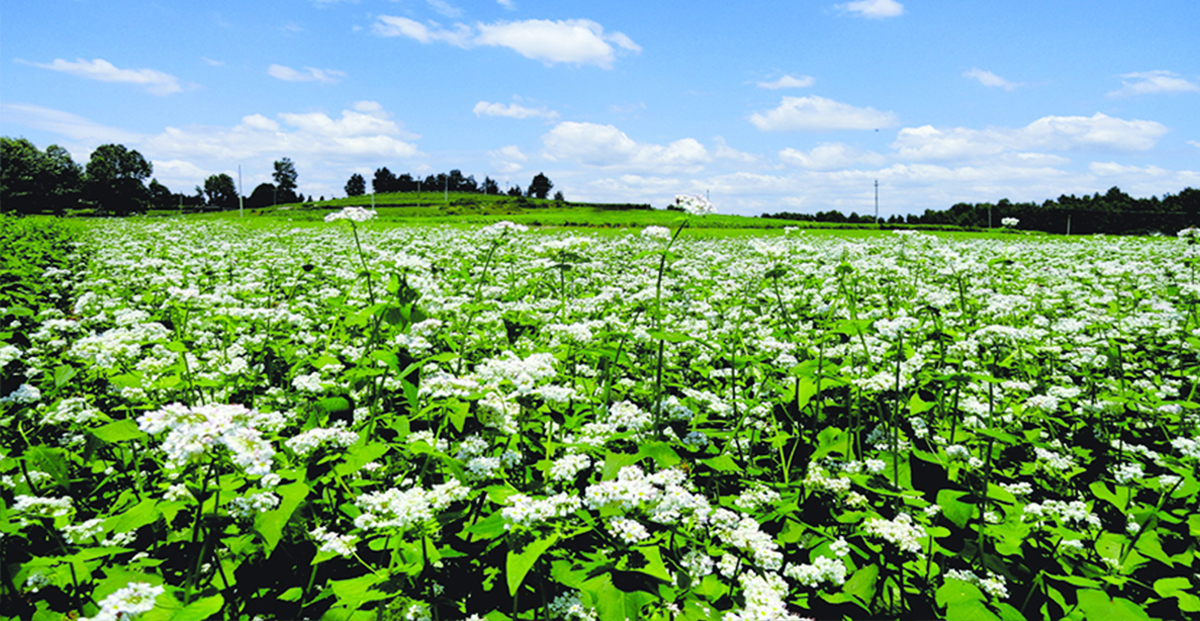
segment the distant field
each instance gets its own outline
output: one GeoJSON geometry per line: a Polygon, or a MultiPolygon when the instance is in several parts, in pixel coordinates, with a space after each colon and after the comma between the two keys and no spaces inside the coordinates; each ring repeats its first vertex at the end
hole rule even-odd
{"type": "MultiPolygon", "coordinates": [[[[360,196],[328,201],[275,206],[259,209],[246,209],[243,217],[257,219],[284,219],[292,222],[321,221],[329,212],[349,206],[374,207],[378,214],[377,222],[408,224],[477,225],[506,220],[534,227],[642,228],[648,226],[671,226],[683,220],[682,212],[647,208],[643,205],[575,203],[504,196],[452,193],[445,197],[439,192],[385,194],[360,196]]],[[[802,222],[780,219],[721,214],[691,219],[689,229],[745,230],[750,232],[788,228],[843,231],[855,235],[870,235],[891,229],[890,225],[880,228],[873,225],[856,223],[802,222]]],[[[240,217],[236,211],[184,215],[189,218],[221,220],[240,217]]],[[[923,230],[958,229],[954,227],[906,225],[902,227],[923,230]]],[[[167,211],[151,214],[165,216],[175,214],[167,211]]]]}

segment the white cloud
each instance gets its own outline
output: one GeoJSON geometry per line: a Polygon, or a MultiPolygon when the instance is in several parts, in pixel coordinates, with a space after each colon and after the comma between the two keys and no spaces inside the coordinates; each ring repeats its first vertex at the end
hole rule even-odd
{"type": "Polygon", "coordinates": [[[505,8],[509,10],[515,10],[515,4],[513,0],[497,0],[498,4],[505,8]]]}
{"type": "Polygon", "coordinates": [[[716,148],[713,155],[717,159],[744,163],[746,164],[753,163],[759,160],[759,156],[737,150],[729,146],[723,137],[718,136],[713,140],[716,144],[716,148]]]}
{"type": "Polygon", "coordinates": [[[893,112],[881,112],[869,107],[862,108],[816,96],[808,97],[798,97],[784,96],[779,107],[764,113],[754,113],[748,118],[760,131],[828,130],[855,129],[865,130],[893,126],[898,122],[893,112]]]}
{"type": "Polygon", "coordinates": [[[427,2],[432,9],[444,16],[450,18],[457,18],[462,16],[462,10],[449,4],[449,3],[444,0],[427,0],[427,2]]]}
{"type": "Polygon", "coordinates": [[[990,88],[1001,88],[1008,91],[1012,91],[1021,86],[1021,84],[1009,81],[989,71],[976,68],[972,69],[963,73],[963,76],[977,81],[990,88]]]}
{"type": "Polygon", "coordinates": [[[377,35],[388,37],[402,36],[411,38],[423,44],[442,42],[464,48],[469,47],[473,34],[471,28],[463,24],[457,24],[453,30],[444,29],[440,25],[433,23],[429,26],[408,18],[383,15],[378,17],[372,28],[377,35]]]}
{"type": "Polygon", "coordinates": [[[480,101],[474,106],[473,111],[476,116],[505,117],[520,119],[538,117],[552,120],[558,118],[558,113],[543,107],[535,108],[528,108],[515,103],[509,104],[495,103],[484,101],[480,101]]]}
{"type": "Polygon", "coordinates": [[[478,25],[479,33],[475,40],[476,44],[507,47],[530,59],[539,60],[548,65],[555,63],[578,64],[590,64],[605,68],[611,68],[617,52],[613,45],[628,52],[640,52],[641,48],[621,32],[605,33],[601,25],[591,20],[579,19],[554,21],[537,19],[521,21],[478,25]]]}
{"type": "Polygon", "coordinates": [[[542,138],[545,156],[552,160],[571,160],[590,166],[606,168],[625,168],[643,172],[698,171],[713,158],[701,143],[691,138],[686,138],[664,145],[638,143],[614,126],[575,122],[561,122],[542,138]]]}
{"type": "Polygon", "coordinates": [[[205,57],[201,57],[201,60],[205,63],[210,66],[223,66],[226,64],[225,61],[216,60],[205,57]]]}
{"type": "Polygon", "coordinates": [[[479,23],[473,27],[458,23],[450,30],[432,22],[428,25],[407,18],[383,15],[378,17],[372,29],[380,36],[404,36],[424,43],[443,42],[465,48],[475,46],[495,46],[509,48],[526,57],[549,65],[559,63],[597,66],[610,69],[619,51],[639,53],[642,48],[621,32],[606,33],[600,24],[586,19],[503,21],[489,24],[479,23]]]}
{"type": "Polygon", "coordinates": [[[103,125],[72,113],[30,104],[14,103],[0,104],[0,110],[5,122],[54,133],[89,145],[87,149],[106,143],[128,143],[135,142],[141,137],[137,133],[103,125]]]}
{"type": "Polygon", "coordinates": [[[1089,172],[1095,175],[1103,177],[1128,176],[1139,176],[1162,177],[1171,174],[1171,171],[1152,165],[1143,167],[1124,165],[1114,162],[1093,162],[1089,164],[1089,172]]]}
{"type": "Polygon", "coordinates": [[[492,161],[492,164],[500,174],[512,174],[523,170],[523,163],[528,160],[528,156],[522,152],[516,145],[509,145],[493,151],[489,151],[488,154],[492,161]]]}
{"type": "Polygon", "coordinates": [[[293,82],[305,82],[314,81],[329,84],[336,83],[346,76],[345,72],[327,69],[324,70],[306,66],[303,71],[297,70],[283,65],[273,64],[268,69],[268,74],[281,80],[293,82]]]}
{"type": "Polygon", "coordinates": [[[863,17],[874,19],[880,19],[900,16],[904,11],[903,5],[893,0],[857,0],[849,3],[834,5],[839,9],[845,12],[855,13],[863,17]]]}
{"type": "Polygon", "coordinates": [[[930,125],[900,130],[897,140],[891,145],[902,159],[925,160],[970,159],[1007,153],[1041,149],[1053,151],[1088,150],[1144,151],[1153,147],[1169,130],[1158,122],[1137,120],[1128,121],[1098,113],[1091,117],[1071,116],[1049,116],[1038,119],[1023,128],[991,128],[980,130],[965,128],[938,129],[930,125]]]}
{"type": "Polygon", "coordinates": [[[780,78],[771,82],[757,82],[756,85],[761,88],[773,90],[788,88],[803,88],[812,86],[815,82],[815,78],[811,76],[806,76],[794,77],[790,75],[785,75],[780,78]]]}
{"type": "Polygon", "coordinates": [[[1189,144],[1198,148],[1200,148],[1200,141],[1188,141],[1188,145],[1189,144]]]}
{"type": "Polygon", "coordinates": [[[1181,77],[1171,71],[1161,70],[1130,73],[1121,75],[1123,86],[1119,89],[1108,93],[1108,97],[1115,97],[1165,93],[1200,92],[1200,86],[1181,77]]]}
{"type": "Polygon", "coordinates": [[[157,95],[167,95],[182,91],[182,87],[177,77],[152,69],[120,69],[104,59],[96,59],[89,61],[82,59],[72,62],[56,58],[52,63],[28,63],[35,66],[99,81],[136,84],[145,87],[148,92],[157,95]]]}
{"type": "Polygon", "coordinates": [[[375,102],[358,102],[349,110],[343,110],[340,118],[333,118],[323,113],[280,113],[273,119],[260,114],[246,115],[239,124],[229,128],[210,127],[166,128],[162,133],[140,141],[147,152],[158,157],[198,160],[211,159],[226,161],[236,161],[285,155],[295,158],[304,157],[326,161],[352,161],[360,159],[407,158],[417,154],[417,147],[409,141],[418,137],[405,131],[375,102]]]}
{"type": "Polygon", "coordinates": [[[804,152],[791,148],[786,148],[779,152],[780,159],[786,163],[803,168],[817,170],[825,170],[848,167],[860,164],[881,165],[886,161],[885,157],[877,153],[867,151],[841,143],[822,143],[808,152],[804,152]]]}

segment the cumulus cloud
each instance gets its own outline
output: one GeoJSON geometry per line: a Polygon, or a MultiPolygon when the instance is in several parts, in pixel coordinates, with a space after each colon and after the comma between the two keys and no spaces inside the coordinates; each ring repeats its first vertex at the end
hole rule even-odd
{"type": "Polygon", "coordinates": [[[1169,130],[1160,123],[1140,120],[1125,120],[1098,113],[1091,117],[1073,116],[1045,116],[1022,128],[990,128],[982,130],[963,128],[939,129],[929,125],[902,129],[893,145],[901,159],[920,160],[969,159],[1006,153],[1040,149],[1054,151],[1089,150],[1144,151],[1152,148],[1169,130]]]}
{"type": "Polygon", "coordinates": [[[834,6],[844,12],[856,14],[863,17],[874,19],[881,19],[899,16],[905,11],[903,5],[893,0],[858,0],[834,6]]]}
{"type": "Polygon", "coordinates": [[[361,101],[335,119],[322,112],[302,113],[279,113],[273,119],[260,114],[247,115],[236,125],[230,128],[209,127],[167,128],[160,134],[146,138],[141,143],[147,151],[160,157],[196,159],[210,158],[228,161],[251,159],[260,156],[283,153],[293,156],[313,156],[328,160],[343,161],[365,158],[408,158],[417,154],[417,147],[410,142],[418,137],[403,130],[377,102],[361,101]]]}
{"type": "Polygon", "coordinates": [[[1121,75],[1123,86],[1119,89],[1108,93],[1108,97],[1119,97],[1149,94],[1170,93],[1200,92],[1200,86],[1181,77],[1171,71],[1161,70],[1130,73],[1121,75]]]}
{"type": "Polygon", "coordinates": [[[842,143],[824,143],[807,152],[800,151],[792,148],[786,148],[779,152],[780,160],[788,164],[806,169],[821,170],[827,170],[865,164],[878,166],[885,162],[886,158],[880,154],[864,150],[842,143]]]}
{"type": "Polygon", "coordinates": [[[972,69],[963,73],[963,76],[977,81],[990,88],[1000,88],[1008,91],[1012,91],[1021,86],[1021,84],[1009,81],[989,71],[976,68],[972,69]]]}
{"type": "Polygon", "coordinates": [[[663,145],[638,143],[614,126],[575,122],[561,122],[542,137],[545,156],[552,160],[570,160],[589,166],[608,168],[625,168],[637,171],[659,172],[682,171],[697,172],[713,158],[701,143],[691,138],[686,138],[663,145]]]}
{"type": "Polygon", "coordinates": [[[150,93],[161,96],[179,92],[183,89],[177,77],[152,69],[120,69],[104,59],[96,59],[89,61],[82,59],[72,62],[56,58],[52,63],[28,63],[34,66],[61,72],[80,77],[107,82],[127,83],[142,86],[150,93]]]}
{"type": "Polygon", "coordinates": [[[898,122],[893,112],[881,112],[869,107],[862,108],[816,96],[808,97],[796,97],[784,96],[779,107],[764,113],[754,113],[748,118],[760,131],[786,131],[807,130],[812,131],[854,129],[863,130],[894,126],[898,122]]]}
{"type": "Polygon", "coordinates": [[[558,118],[558,113],[543,107],[535,108],[529,108],[516,103],[508,104],[480,101],[474,106],[473,111],[476,116],[505,117],[520,119],[539,117],[552,120],[558,118]]]}
{"type": "Polygon", "coordinates": [[[785,75],[775,81],[767,82],[762,81],[755,83],[758,87],[766,89],[775,90],[787,88],[803,88],[812,86],[815,82],[815,78],[811,76],[806,76],[794,77],[790,75],[785,75]]]}
{"type": "Polygon", "coordinates": [[[474,27],[458,23],[451,30],[433,22],[426,24],[402,17],[384,15],[378,17],[373,29],[378,36],[404,36],[424,43],[443,42],[465,48],[477,46],[492,46],[508,48],[530,59],[540,61],[547,65],[558,63],[596,66],[610,69],[619,52],[640,52],[642,48],[621,32],[606,32],[600,24],[587,19],[502,21],[488,24],[478,22],[474,27]]]}
{"type": "Polygon", "coordinates": [[[335,70],[307,67],[302,71],[278,64],[272,64],[268,69],[268,74],[278,79],[293,82],[307,82],[314,81],[329,84],[336,83],[346,76],[345,72],[335,70]]]}

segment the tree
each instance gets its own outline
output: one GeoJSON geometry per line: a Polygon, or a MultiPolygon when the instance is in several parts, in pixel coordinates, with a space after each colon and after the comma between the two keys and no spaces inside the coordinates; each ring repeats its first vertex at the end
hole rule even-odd
{"type": "Polygon", "coordinates": [[[94,203],[98,210],[116,215],[123,215],[142,210],[147,199],[148,191],[144,183],[152,174],[152,166],[138,151],[127,149],[124,145],[110,144],[100,145],[92,154],[84,173],[84,198],[94,203]]]}
{"type": "Polygon", "coordinates": [[[262,183],[255,187],[252,193],[245,201],[245,206],[252,209],[256,209],[266,207],[274,204],[274,199],[276,192],[275,185],[268,183],[262,183]]]}
{"type": "Polygon", "coordinates": [[[381,193],[392,192],[396,184],[396,177],[387,167],[383,167],[375,171],[372,183],[373,192],[377,194],[381,193]]]}
{"type": "Polygon", "coordinates": [[[297,186],[297,182],[298,174],[295,168],[294,164],[291,159],[286,157],[274,162],[274,169],[273,176],[277,190],[276,201],[286,203],[297,202],[297,198],[294,191],[297,186]]]}
{"type": "Polygon", "coordinates": [[[559,191],[555,193],[554,197],[554,201],[560,203],[565,201],[564,194],[560,191],[559,191]]]}
{"type": "Polygon", "coordinates": [[[82,191],[83,168],[74,161],[68,151],[61,146],[52,144],[45,150],[45,164],[43,169],[42,184],[43,190],[47,199],[47,206],[57,214],[63,214],[67,208],[78,206],[82,191]]]}
{"type": "Polygon", "coordinates": [[[0,142],[0,203],[4,210],[24,214],[33,213],[39,209],[39,204],[44,190],[42,186],[43,170],[45,166],[45,155],[27,139],[2,137],[0,142]]]}
{"type": "Polygon", "coordinates": [[[149,184],[147,199],[150,207],[156,209],[171,209],[176,208],[179,203],[175,199],[175,197],[167,187],[156,180],[152,179],[149,184]]]}
{"type": "Polygon", "coordinates": [[[204,191],[208,205],[224,209],[236,207],[238,202],[238,196],[232,177],[224,173],[212,175],[207,178],[204,185],[204,191]]]}
{"type": "Polygon", "coordinates": [[[515,185],[510,187],[507,193],[508,196],[519,197],[523,195],[522,191],[520,187],[515,185]]]}
{"type": "Polygon", "coordinates": [[[500,192],[499,187],[497,182],[489,177],[485,177],[482,187],[482,190],[485,195],[498,195],[500,192]]]}
{"type": "Polygon", "coordinates": [[[531,197],[535,197],[541,199],[545,199],[553,187],[552,182],[543,173],[539,172],[533,179],[526,194],[531,197]]]}
{"type": "Polygon", "coordinates": [[[366,188],[365,180],[361,174],[353,173],[349,179],[344,188],[348,197],[359,196],[365,194],[366,188]]]}

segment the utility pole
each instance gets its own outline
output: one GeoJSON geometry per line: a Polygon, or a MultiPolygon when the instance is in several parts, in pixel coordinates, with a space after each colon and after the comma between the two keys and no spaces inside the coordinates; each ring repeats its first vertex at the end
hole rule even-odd
{"type": "Polygon", "coordinates": [[[448,207],[448,181],[449,177],[447,174],[444,178],[444,202],[448,207]]]}
{"type": "Polygon", "coordinates": [[[877,225],[879,222],[879,200],[878,181],[877,178],[874,182],[875,196],[875,219],[877,225]]]}

